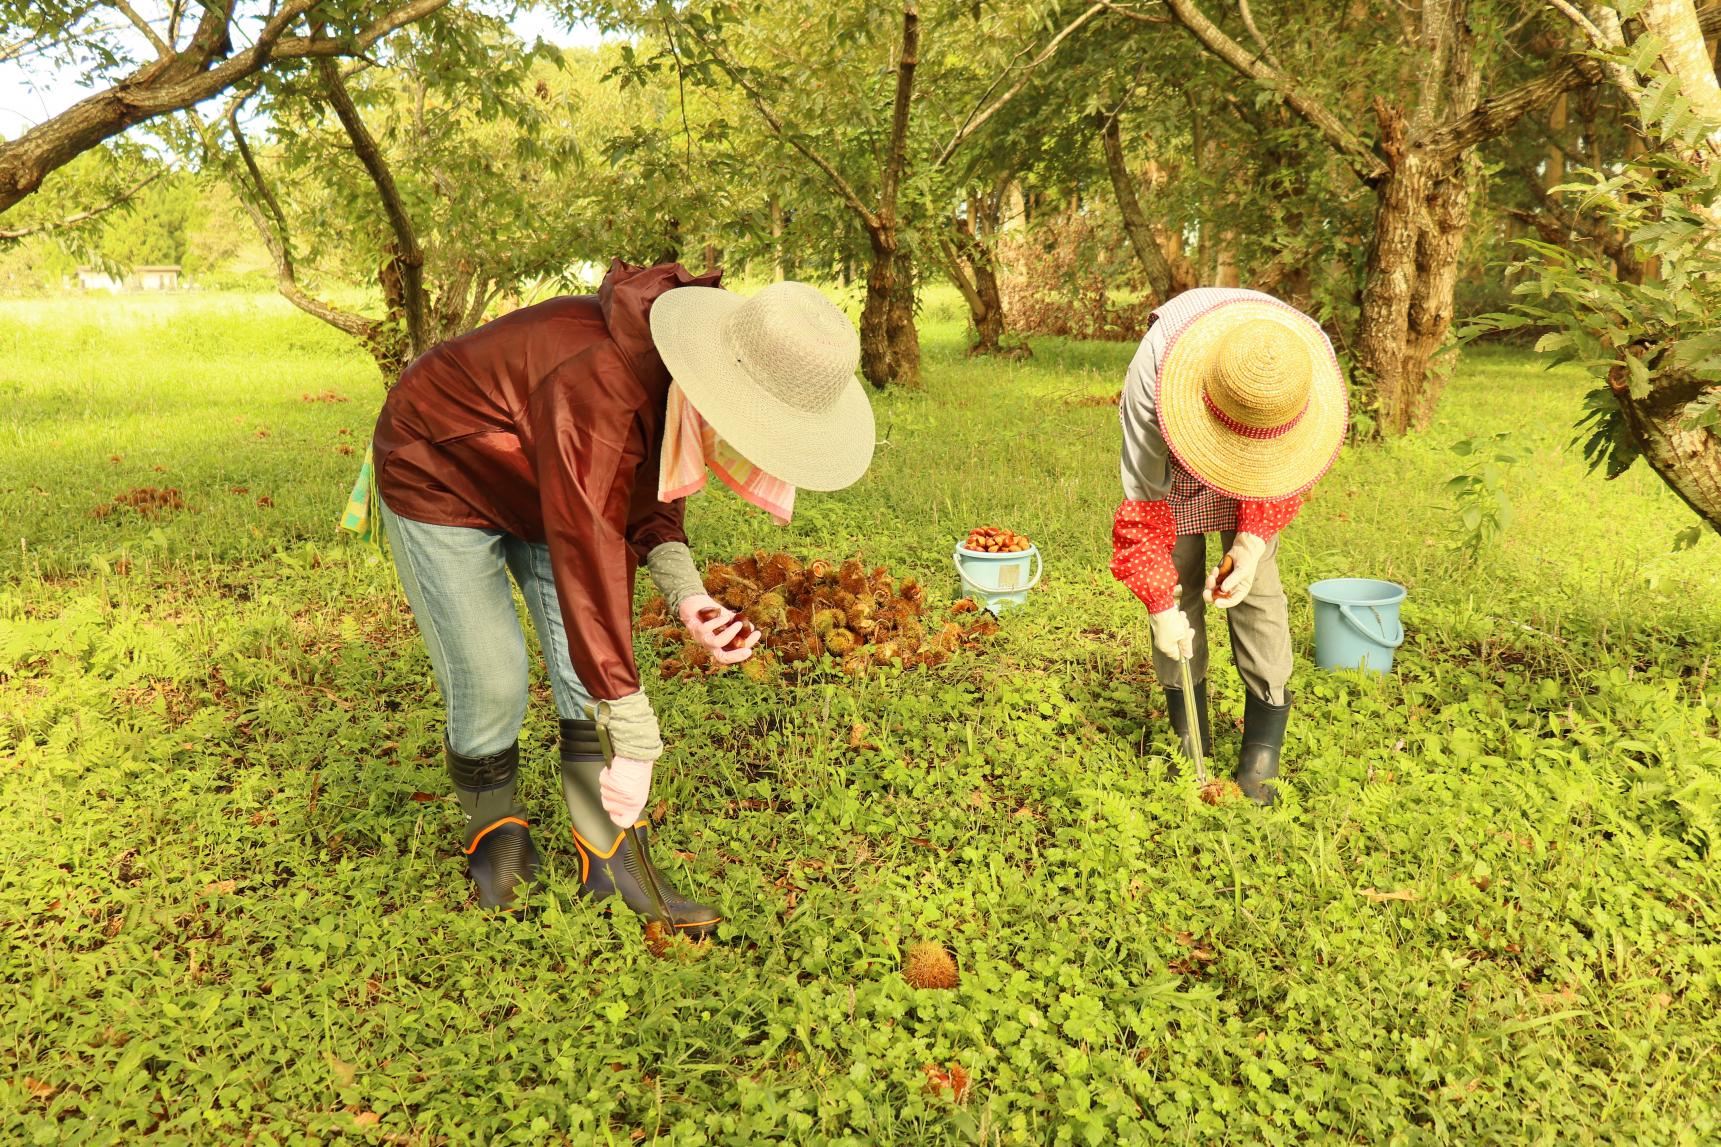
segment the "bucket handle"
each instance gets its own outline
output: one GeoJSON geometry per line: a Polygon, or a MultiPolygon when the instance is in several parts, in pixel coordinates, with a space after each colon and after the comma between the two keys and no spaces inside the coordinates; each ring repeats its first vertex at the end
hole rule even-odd
{"type": "Polygon", "coordinates": [[[1386,645],[1389,649],[1397,649],[1403,644],[1405,637],[1401,619],[1398,624],[1396,637],[1388,638],[1385,632],[1386,626],[1378,608],[1371,606],[1367,607],[1374,617],[1378,632],[1372,631],[1364,626],[1353,612],[1354,606],[1348,603],[1340,603],[1338,607],[1342,616],[1362,637],[1373,643],[1386,645]]]}
{"type": "Polygon", "coordinates": [[[959,578],[965,591],[970,591],[984,595],[1006,592],[1012,593],[1030,590],[1039,583],[1043,572],[1043,559],[1040,551],[1035,546],[1030,552],[1034,564],[1032,577],[1027,584],[1008,591],[1002,591],[985,588],[970,580],[962,564],[962,551],[960,547],[953,552],[953,559],[959,574],[959,578]]]}

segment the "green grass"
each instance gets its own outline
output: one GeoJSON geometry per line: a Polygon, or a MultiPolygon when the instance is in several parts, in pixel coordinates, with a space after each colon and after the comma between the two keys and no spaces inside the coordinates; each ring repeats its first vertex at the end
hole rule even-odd
{"type": "MultiPolygon", "coordinates": [[[[0,886],[0,1141],[740,1142],[1712,1142],[1721,1132],[1721,904],[1713,851],[1721,841],[1721,703],[1710,653],[1721,645],[1717,543],[1671,552],[1686,513],[1646,470],[1603,484],[1565,446],[1584,383],[1500,351],[1468,358],[1427,436],[1347,453],[1282,544],[1300,667],[1282,807],[1207,806],[1166,780],[1143,611],[1106,573],[1118,434],[1114,412],[1065,400],[1115,390],[1130,347],[1047,342],[1023,365],[967,360],[948,307],[931,314],[925,390],[877,400],[883,442],[870,477],[841,495],[806,495],[785,531],[723,494],[689,508],[696,551],[713,558],[758,546],[870,558],[928,578],[941,608],[956,588],[947,555],[959,530],[986,521],[1024,529],[1047,553],[1046,586],[989,649],[928,673],[760,690],[735,677],[652,685],[671,749],[658,776],[672,876],[728,913],[727,942],[691,964],[652,961],[633,918],[607,917],[572,897],[574,859],[553,779],[553,713],[540,683],[526,732],[527,797],[552,869],[545,913],[529,925],[499,923],[471,909],[438,752],[440,713],[427,662],[386,562],[333,530],[381,392],[374,370],[342,339],[270,298],[212,298],[0,306],[0,828],[10,847],[0,886]],[[1335,574],[1389,577],[1410,587],[1399,673],[1371,682],[1312,672],[1306,582],[1335,574]],[[1517,513],[1502,545],[1472,561],[1450,551],[1452,441],[1507,429],[1524,459],[1507,479],[1517,513]],[[922,936],[948,942],[964,970],[956,992],[913,992],[898,975],[901,951],[922,936]],[[155,519],[91,508],[137,486],[178,487],[190,508],[155,519]],[[924,1066],[958,1062],[975,1080],[965,1105],[926,1091],[924,1066]],[[877,749],[848,747],[857,722],[877,749]]],[[[1221,761],[1234,758],[1243,695],[1222,651],[1215,672],[1221,761]]]]}

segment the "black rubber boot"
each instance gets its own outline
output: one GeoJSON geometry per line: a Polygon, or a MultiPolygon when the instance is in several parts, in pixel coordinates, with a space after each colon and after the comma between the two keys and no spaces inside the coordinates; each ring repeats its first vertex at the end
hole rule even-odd
{"type": "Polygon", "coordinates": [[[1246,692],[1243,739],[1236,776],[1238,786],[1248,798],[1264,806],[1272,806],[1276,799],[1276,779],[1279,774],[1279,763],[1291,708],[1292,697],[1287,693],[1285,703],[1276,707],[1246,692]]]}
{"type": "MultiPolygon", "coordinates": [[[[1194,747],[1189,729],[1183,689],[1165,688],[1168,719],[1173,731],[1178,738],[1185,762],[1194,760],[1194,747]]],[[[1209,714],[1206,681],[1195,682],[1194,689],[1199,725],[1199,741],[1204,760],[1210,760],[1213,744],[1209,714]]],[[[1169,773],[1174,777],[1180,775],[1180,767],[1174,762],[1169,773]]]]}
{"type": "Polygon", "coordinates": [[[617,894],[634,913],[655,919],[657,912],[644,869],[650,865],[673,925],[680,933],[699,940],[713,934],[723,919],[715,909],[688,899],[672,886],[665,875],[650,863],[650,821],[642,817],[635,827],[643,852],[636,854],[626,833],[617,827],[603,808],[598,778],[605,764],[594,721],[561,719],[561,783],[570,814],[574,841],[580,856],[582,893],[597,902],[617,894]]]}
{"type": "Polygon", "coordinates": [[[468,757],[455,752],[445,744],[446,764],[458,798],[467,818],[462,844],[482,907],[514,910],[521,907],[536,878],[538,855],[530,834],[525,812],[514,797],[519,756],[518,743],[486,757],[468,757]]]}

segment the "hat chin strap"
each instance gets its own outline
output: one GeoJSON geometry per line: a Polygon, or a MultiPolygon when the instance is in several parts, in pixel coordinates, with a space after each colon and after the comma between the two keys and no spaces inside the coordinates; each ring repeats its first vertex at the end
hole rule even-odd
{"type": "Polygon", "coordinates": [[[1203,401],[1207,409],[1221,424],[1234,433],[1255,440],[1269,440],[1278,438],[1288,433],[1297,426],[1309,409],[1309,402],[1307,398],[1302,408],[1288,421],[1277,426],[1267,427],[1253,427],[1240,423],[1225,413],[1213,400],[1211,396],[1204,388],[1202,394],[1203,401]]]}

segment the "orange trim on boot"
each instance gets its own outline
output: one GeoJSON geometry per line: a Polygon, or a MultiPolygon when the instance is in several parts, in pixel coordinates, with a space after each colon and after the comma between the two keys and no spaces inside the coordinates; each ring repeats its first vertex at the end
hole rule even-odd
{"type": "MultiPolygon", "coordinates": [[[[574,828],[570,825],[570,832],[579,846],[600,859],[608,859],[614,856],[626,836],[626,830],[618,828],[616,837],[607,851],[601,849],[585,838],[574,828]]],[[[633,825],[635,829],[650,826],[649,818],[642,818],[633,825]]]]}
{"type": "Polygon", "coordinates": [[[473,840],[471,845],[463,850],[465,855],[472,855],[483,838],[492,831],[504,825],[511,824],[516,824],[524,828],[529,828],[528,822],[521,818],[509,816],[501,819],[481,830],[473,840]]]}

